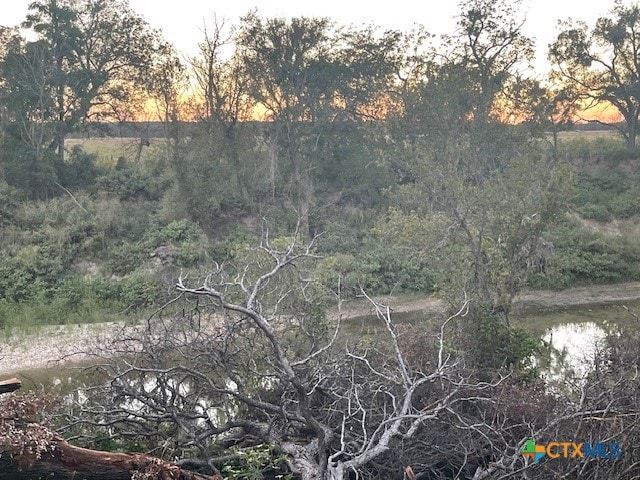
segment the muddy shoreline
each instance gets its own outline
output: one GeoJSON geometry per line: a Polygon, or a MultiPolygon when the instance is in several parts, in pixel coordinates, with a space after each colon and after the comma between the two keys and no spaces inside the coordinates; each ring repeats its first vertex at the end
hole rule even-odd
{"type": "MultiPolygon", "coordinates": [[[[557,291],[525,291],[514,300],[513,311],[519,314],[525,314],[538,311],[549,311],[560,310],[570,307],[584,306],[626,302],[640,300],[640,281],[616,284],[583,286],[557,291]]],[[[421,298],[414,296],[401,296],[381,297],[374,297],[375,301],[390,307],[392,312],[405,313],[423,311],[436,314],[442,312],[444,304],[440,299],[432,297],[421,298]]],[[[333,312],[337,315],[340,314],[343,319],[355,318],[375,314],[374,309],[366,299],[357,299],[346,303],[341,312],[333,312]]]]}
{"type": "MultiPolygon", "coordinates": [[[[105,323],[104,324],[51,326],[44,327],[36,332],[13,332],[0,339],[0,376],[5,376],[29,369],[60,366],[66,363],[78,362],[86,359],[87,355],[79,353],[104,344],[120,331],[121,324],[105,323]]],[[[542,311],[547,312],[571,307],[630,302],[640,299],[640,281],[619,284],[583,286],[559,291],[527,291],[517,297],[514,303],[513,311],[522,314],[542,311]]],[[[391,297],[375,297],[374,300],[390,307],[392,313],[426,312],[436,314],[441,313],[445,304],[437,298],[399,295],[391,297]]],[[[340,311],[332,311],[333,316],[347,320],[376,314],[367,299],[356,299],[345,303],[340,311]]]]}

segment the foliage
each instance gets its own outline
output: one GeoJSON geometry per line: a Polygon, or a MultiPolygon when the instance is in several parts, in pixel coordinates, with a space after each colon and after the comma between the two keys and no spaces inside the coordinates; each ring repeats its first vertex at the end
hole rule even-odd
{"type": "Polygon", "coordinates": [[[386,295],[394,293],[418,292],[424,294],[433,293],[436,275],[433,268],[425,261],[418,261],[405,255],[403,251],[374,240],[363,243],[357,254],[336,254],[326,257],[319,263],[315,274],[319,282],[326,288],[331,289],[349,298],[360,294],[362,290],[374,295],[386,295]]]}
{"type": "Polygon", "coordinates": [[[24,268],[16,261],[4,255],[0,259],[0,299],[5,301],[18,302],[32,298],[40,291],[42,287],[41,282],[36,281],[34,272],[24,268]]]}
{"type": "Polygon", "coordinates": [[[21,191],[8,185],[4,180],[0,180],[0,228],[13,223],[16,221],[16,211],[22,201],[24,196],[21,191]]]}
{"type": "Polygon", "coordinates": [[[536,369],[536,355],[540,353],[542,345],[542,341],[538,336],[517,327],[505,325],[501,318],[485,306],[481,305],[472,313],[473,317],[470,322],[465,324],[465,331],[463,335],[467,337],[470,344],[469,353],[471,355],[473,364],[481,369],[485,369],[490,372],[503,369],[516,371],[519,376],[532,379],[538,377],[539,373],[536,369]]]}
{"type": "Polygon", "coordinates": [[[504,118],[508,111],[514,112],[522,111],[523,105],[517,105],[517,100],[531,98],[526,89],[530,84],[518,73],[520,67],[528,64],[533,57],[533,41],[522,33],[522,20],[518,19],[517,3],[506,0],[477,0],[473,2],[459,2],[460,14],[458,18],[458,31],[448,39],[453,49],[452,62],[445,69],[453,68],[458,75],[462,74],[467,88],[463,95],[457,98],[467,100],[461,104],[473,115],[474,125],[483,126],[492,118],[504,118]],[[525,88],[524,95],[518,91],[525,88]],[[506,108],[512,101],[516,104],[506,108]]]}
{"type": "Polygon", "coordinates": [[[107,261],[107,265],[110,271],[116,275],[125,275],[130,273],[142,265],[148,257],[147,251],[142,244],[133,244],[126,242],[118,246],[114,246],[109,249],[109,255],[107,261]]]}
{"type": "Polygon", "coordinates": [[[32,392],[21,395],[4,395],[0,401],[0,450],[16,457],[20,463],[26,466],[41,458],[45,454],[50,454],[53,450],[52,441],[55,437],[55,433],[51,430],[43,411],[52,404],[53,400],[50,396],[32,392]]]}
{"type": "MultiPolygon", "coordinates": [[[[120,0],[88,0],[83,2],[44,0],[32,3],[24,27],[33,29],[37,39],[19,43],[6,55],[2,68],[12,106],[21,101],[30,106],[33,119],[50,126],[48,134],[43,133],[40,138],[27,138],[32,148],[48,148],[50,142],[62,161],[65,136],[90,114],[95,115],[118,112],[117,106],[133,101],[131,86],[144,84],[158,57],[169,56],[172,52],[155,31],[151,30],[144,20],[130,9],[127,3],[120,0]],[[34,64],[38,65],[36,69],[25,68],[34,64]],[[109,112],[105,107],[114,109],[109,112]]],[[[22,115],[15,110],[14,119],[18,122],[22,115]]]]}
{"type": "MultiPolygon", "coordinates": [[[[143,326],[131,325],[100,353],[131,352],[125,361],[102,366],[114,380],[88,392],[85,433],[105,448],[161,449],[166,456],[187,457],[208,472],[214,464],[229,478],[396,478],[410,464],[425,478],[516,476],[529,469],[520,452],[524,437],[589,432],[621,433],[613,427],[593,428],[587,416],[613,414],[603,402],[611,391],[622,399],[615,406],[638,410],[634,390],[621,388],[635,361],[628,345],[602,353],[599,366],[582,390],[584,402],[561,398],[540,381],[532,358],[541,348],[540,340],[508,324],[511,302],[524,286],[562,288],[576,284],[640,279],[640,246],[628,232],[615,236],[588,230],[589,220],[636,219],[640,178],[636,172],[611,168],[633,156],[615,140],[560,141],[551,152],[538,137],[554,116],[567,121],[573,108],[571,91],[551,92],[521,74],[530,59],[532,42],[523,35],[515,3],[501,0],[462,1],[457,33],[446,37],[442,51],[428,49],[426,34],[336,28],[328,19],[265,19],[250,13],[227,39],[219,28],[206,34],[199,57],[191,60],[204,103],[193,105],[197,123],[180,122],[183,72],[156,36],[138,38],[148,27],[125,8],[121,19],[113,16],[117,0],[77,2],[35,2],[29,22],[40,30],[34,43],[9,35],[0,47],[0,116],[2,151],[0,194],[0,323],[6,328],[53,323],[100,321],[155,311],[143,326]],[[130,97],[144,70],[151,69],[147,87],[154,90],[167,136],[163,150],[144,160],[96,166],[96,157],[77,147],[64,159],[56,151],[77,119],[106,113],[89,105],[112,97],[116,104],[130,97]],[[412,292],[441,295],[455,314],[436,326],[430,319],[417,325],[395,325],[386,307],[372,302],[382,334],[374,339],[336,327],[330,301],[363,295],[412,292]],[[151,57],[114,77],[96,80],[97,96],[88,91],[94,72],[79,70],[76,22],[90,5],[106,9],[105,22],[131,21],[132,59],[147,51],[151,57]],[[66,119],[51,114],[60,102],[72,102],[66,119]],[[269,122],[247,121],[258,103],[269,122]],[[606,172],[575,171],[582,165],[605,164],[606,172]],[[46,87],[42,92],[27,74],[32,66],[46,87]],[[166,302],[176,278],[181,297],[166,302]],[[230,41],[236,41],[231,57],[221,55],[230,41]],[[56,95],[58,85],[65,85],[65,99],[56,95]]],[[[125,31],[103,41],[121,41],[125,31]]]]}
{"type": "Polygon", "coordinates": [[[379,35],[373,28],[341,32],[326,18],[294,18],[289,21],[282,18],[263,19],[253,12],[244,17],[236,39],[239,55],[245,71],[250,73],[247,89],[254,101],[265,109],[267,141],[270,150],[269,167],[272,193],[277,189],[275,171],[285,171],[284,186],[289,200],[303,221],[302,229],[307,237],[311,233],[309,217],[314,207],[314,189],[313,175],[326,154],[324,150],[343,122],[358,122],[363,118],[377,118],[381,115],[375,108],[387,91],[398,68],[397,57],[400,35],[396,32],[385,32],[379,35]]]}
{"type": "Polygon", "coordinates": [[[237,227],[228,234],[211,245],[208,250],[209,254],[214,261],[221,263],[226,260],[234,257],[236,253],[239,249],[243,249],[255,243],[256,239],[255,235],[240,227],[237,227]]]}
{"type": "Polygon", "coordinates": [[[150,200],[156,200],[160,198],[162,193],[167,187],[167,182],[155,172],[147,170],[138,165],[133,165],[126,162],[120,162],[118,168],[107,171],[96,179],[96,187],[110,194],[116,195],[122,200],[132,200],[140,198],[150,200]]]}
{"type": "Polygon", "coordinates": [[[270,478],[286,480],[293,480],[294,476],[288,473],[284,464],[284,457],[276,455],[273,447],[263,445],[259,445],[254,447],[246,449],[238,449],[236,453],[238,458],[231,462],[226,462],[221,471],[224,476],[230,480],[261,480],[266,478],[270,478]]]}
{"type": "Polygon", "coordinates": [[[62,185],[69,188],[82,188],[86,189],[92,186],[100,172],[95,164],[97,156],[93,154],[86,153],[80,146],[77,145],[72,148],[68,159],[61,161],[58,160],[55,165],[58,177],[62,185]]]}
{"type": "Polygon", "coordinates": [[[621,138],[599,132],[592,133],[588,132],[578,132],[570,137],[563,137],[558,140],[557,158],[570,161],[576,164],[587,165],[602,165],[606,167],[616,167],[622,164],[626,161],[637,158],[637,154],[629,150],[625,143],[621,138]]]}
{"type": "Polygon", "coordinates": [[[599,18],[593,28],[589,29],[585,23],[567,21],[562,24],[563,29],[549,49],[549,57],[556,67],[555,77],[573,90],[575,98],[583,100],[587,107],[610,105],[616,109],[624,120],[624,128],[614,125],[625,138],[629,150],[635,150],[640,108],[640,99],[637,89],[637,79],[640,72],[640,65],[637,54],[639,39],[635,33],[640,25],[640,7],[636,5],[628,5],[618,0],[609,14],[599,18]]]}
{"type": "Polygon", "coordinates": [[[553,264],[548,274],[544,277],[532,277],[531,281],[533,285],[544,288],[565,288],[572,285],[590,283],[610,283],[640,279],[640,271],[638,267],[640,258],[640,249],[635,239],[587,231],[569,223],[554,228],[548,234],[548,238],[554,243],[555,249],[553,264]]]}
{"type": "Polygon", "coordinates": [[[628,174],[618,170],[611,170],[595,174],[581,173],[578,177],[578,187],[573,203],[582,217],[604,222],[617,218],[621,219],[630,218],[640,214],[640,206],[637,201],[640,191],[640,177],[638,173],[628,174]]]}

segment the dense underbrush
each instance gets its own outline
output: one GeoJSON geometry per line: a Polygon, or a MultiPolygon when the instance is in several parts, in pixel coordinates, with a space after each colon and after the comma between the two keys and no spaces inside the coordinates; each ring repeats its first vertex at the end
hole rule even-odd
{"type": "MultiPolygon", "coordinates": [[[[185,199],[172,172],[158,157],[137,164],[122,158],[110,166],[94,166],[96,157],[75,146],[66,170],[68,188],[45,200],[30,200],[27,192],[0,181],[0,325],[10,328],[38,324],[81,323],[144,315],[145,309],[173,295],[172,286],[181,271],[204,276],[218,263],[231,259],[258,240],[267,221],[273,238],[295,226],[295,214],[283,199],[274,197],[268,205],[250,207],[244,200],[228,195],[202,217],[203,207],[190,215],[190,200],[185,199]]],[[[532,288],[559,289],[579,284],[620,282],[640,279],[640,248],[634,221],[640,214],[640,175],[622,162],[613,143],[574,139],[560,143],[560,154],[576,166],[576,191],[568,209],[572,214],[560,218],[543,236],[555,246],[552,260],[531,274],[527,285],[532,288]],[[585,159],[598,159],[585,166],[585,159]]],[[[313,275],[322,286],[346,297],[358,295],[361,288],[372,294],[407,293],[431,294],[437,292],[441,266],[428,255],[412,253],[412,240],[425,234],[418,231],[437,224],[426,219],[416,223],[413,237],[387,223],[389,231],[381,234],[380,221],[391,206],[389,196],[384,193],[380,177],[369,174],[356,185],[341,184],[333,187],[325,177],[317,207],[310,219],[312,232],[320,234],[315,243],[315,253],[321,258],[313,275]]]]}

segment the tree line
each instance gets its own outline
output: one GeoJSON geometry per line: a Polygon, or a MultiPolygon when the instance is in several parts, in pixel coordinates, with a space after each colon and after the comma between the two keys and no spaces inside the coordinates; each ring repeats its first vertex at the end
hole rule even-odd
{"type": "Polygon", "coordinates": [[[243,120],[258,119],[270,122],[269,140],[292,173],[291,194],[303,210],[307,202],[309,159],[318,153],[326,132],[344,122],[409,120],[413,128],[425,134],[452,128],[480,129],[487,123],[527,124],[551,132],[579,118],[581,111],[600,105],[613,105],[624,121],[617,125],[632,150],[635,144],[639,108],[635,84],[638,78],[637,45],[638,6],[620,2],[591,29],[585,23],[565,21],[548,54],[554,70],[542,81],[530,74],[534,43],[522,33],[523,16],[518,10],[519,3],[505,0],[479,0],[459,5],[456,31],[436,40],[420,27],[412,32],[384,31],[374,27],[342,27],[325,18],[265,19],[251,11],[234,27],[216,23],[204,32],[198,55],[182,62],[171,45],[124,1],[49,1],[34,2],[22,26],[34,32],[36,39],[26,40],[16,27],[3,26],[0,32],[0,63],[3,145],[3,176],[11,183],[21,185],[40,195],[50,186],[46,179],[60,172],[65,153],[64,138],[90,120],[135,120],[154,98],[159,117],[168,122],[183,118],[199,120],[220,131],[238,179],[239,195],[245,195],[235,130],[243,120]],[[195,84],[197,92],[186,106],[184,93],[195,84]]]}

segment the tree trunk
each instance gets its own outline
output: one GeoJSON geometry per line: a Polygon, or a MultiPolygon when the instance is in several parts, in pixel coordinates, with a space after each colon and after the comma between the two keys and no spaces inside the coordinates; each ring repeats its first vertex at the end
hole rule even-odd
{"type": "Polygon", "coordinates": [[[11,378],[11,379],[0,381],[0,394],[12,392],[21,388],[21,380],[15,378],[11,378]]]}
{"type": "Polygon", "coordinates": [[[637,125],[638,121],[637,117],[633,116],[629,116],[627,120],[627,148],[631,151],[636,151],[636,145],[637,125]]]}
{"type": "Polygon", "coordinates": [[[0,456],[0,469],[2,480],[36,480],[54,478],[58,480],[131,480],[133,472],[139,472],[141,479],[166,480],[222,480],[221,476],[207,476],[184,470],[179,467],[159,459],[142,454],[105,452],[86,449],[74,446],[69,444],[60,437],[51,442],[52,452],[44,452],[39,459],[32,456],[16,456],[4,451],[0,456]]]}
{"type": "MultiPolygon", "coordinates": [[[[291,471],[298,476],[302,480],[325,480],[322,475],[320,467],[316,459],[317,448],[309,446],[305,446],[288,442],[283,442],[280,446],[288,458],[287,463],[291,471]]],[[[334,477],[329,474],[325,478],[334,480],[334,477]]]]}

